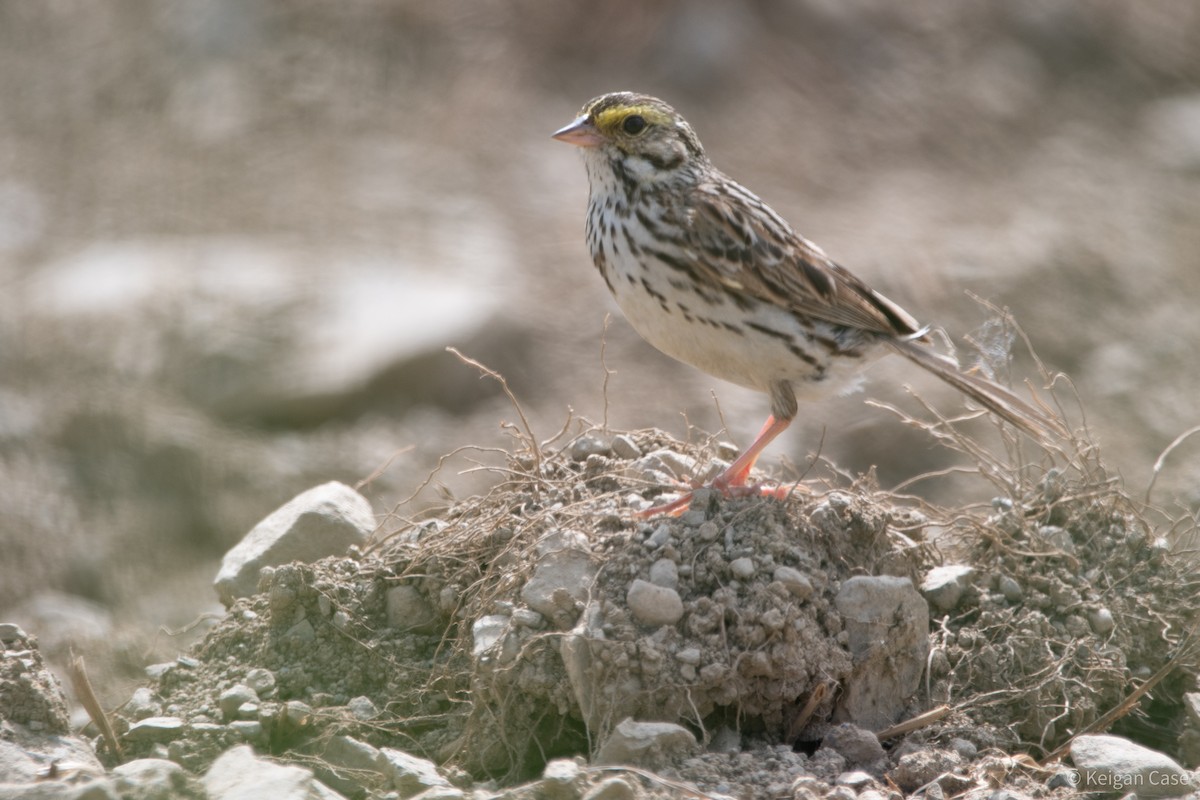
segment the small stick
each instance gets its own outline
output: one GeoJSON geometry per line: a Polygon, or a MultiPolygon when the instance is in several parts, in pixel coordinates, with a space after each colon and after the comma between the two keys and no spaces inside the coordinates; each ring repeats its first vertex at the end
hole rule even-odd
{"type": "Polygon", "coordinates": [[[950,705],[941,705],[877,733],[877,738],[881,740],[893,738],[903,735],[936,722],[949,714],[952,709],[950,705]]]}
{"type": "Polygon", "coordinates": [[[71,682],[75,692],[91,720],[95,724],[114,755],[118,758],[123,758],[122,749],[109,720],[96,696],[87,674],[83,657],[75,655],[72,650],[68,671],[71,682]]]}
{"type": "Polygon", "coordinates": [[[814,689],[803,707],[789,727],[786,742],[794,743],[810,720],[815,713],[818,706],[828,694],[830,689],[830,682],[823,682],[814,689]]]}

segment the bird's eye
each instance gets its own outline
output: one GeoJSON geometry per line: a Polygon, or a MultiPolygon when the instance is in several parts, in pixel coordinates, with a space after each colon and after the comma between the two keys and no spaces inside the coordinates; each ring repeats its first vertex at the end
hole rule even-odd
{"type": "Polygon", "coordinates": [[[622,124],[622,128],[624,132],[630,135],[636,135],[642,132],[645,128],[647,124],[645,118],[639,115],[632,115],[625,118],[622,124]]]}

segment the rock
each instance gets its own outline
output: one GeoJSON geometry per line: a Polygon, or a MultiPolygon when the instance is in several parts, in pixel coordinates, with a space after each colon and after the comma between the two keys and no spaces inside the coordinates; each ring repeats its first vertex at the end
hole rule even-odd
{"type": "Polygon", "coordinates": [[[774,570],[773,579],[779,582],[795,597],[803,602],[812,596],[814,588],[809,578],[797,569],[786,566],[779,566],[774,570]]]}
{"type": "Polygon", "coordinates": [[[876,735],[872,732],[848,723],[842,723],[832,728],[823,738],[821,747],[833,749],[845,758],[849,766],[869,770],[881,765],[886,755],[876,735]]]}
{"type": "Polygon", "coordinates": [[[165,742],[173,740],[183,733],[185,725],[184,720],[171,716],[156,716],[141,720],[132,725],[122,737],[130,741],[141,742],[165,742]]]}
{"type": "Polygon", "coordinates": [[[257,720],[240,720],[229,723],[228,728],[240,738],[244,741],[257,744],[265,742],[265,730],[261,722],[257,720]]]}
{"type": "Polygon", "coordinates": [[[386,613],[389,627],[402,631],[410,631],[422,633],[435,633],[438,627],[438,616],[434,609],[419,591],[413,585],[398,585],[386,591],[386,613]]]}
{"type": "Polygon", "coordinates": [[[154,698],[153,692],[147,687],[140,687],[134,691],[129,701],[127,701],[123,709],[124,714],[135,720],[139,720],[154,716],[162,715],[162,706],[154,698]]]}
{"type": "Polygon", "coordinates": [[[363,696],[358,696],[348,701],[347,708],[355,719],[362,721],[367,721],[374,718],[380,713],[375,703],[369,697],[363,696]]]}
{"type": "Polygon", "coordinates": [[[27,634],[19,626],[13,623],[0,623],[0,644],[27,639],[27,634]]]}
{"type": "Polygon", "coordinates": [[[733,560],[730,564],[731,573],[740,580],[747,580],[754,576],[756,571],[753,560],[748,557],[741,557],[733,560]]]}
{"type": "Polygon", "coordinates": [[[331,737],[321,750],[316,773],[323,783],[348,796],[354,796],[360,793],[364,775],[372,773],[383,775],[388,772],[388,765],[380,750],[369,744],[345,735],[336,735],[331,737]]]}
{"type": "Polygon", "coordinates": [[[249,687],[243,684],[236,684],[220,694],[218,700],[218,705],[225,720],[236,720],[241,718],[238,711],[244,703],[257,703],[259,699],[257,693],[249,687]]]}
{"type": "Polygon", "coordinates": [[[123,800],[174,800],[178,798],[199,796],[199,788],[191,776],[179,765],[169,760],[156,758],[144,758],[121,764],[113,768],[111,775],[116,789],[123,800]]]}
{"type": "Polygon", "coordinates": [[[496,644],[503,639],[509,630],[510,618],[504,615],[488,615],[475,621],[472,626],[473,645],[472,654],[476,658],[487,655],[496,644]]]}
{"type": "Polygon", "coordinates": [[[1100,792],[1122,794],[1133,791],[1139,797],[1167,797],[1185,795],[1196,790],[1195,778],[1170,757],[1121,737],[1109,735],[1083,735],[1075,738],[1070,745],[1071,758],[1079,773],[1078,784],[1074,787],[1077,792],[1100,792]]]}
{"type": "Polygon", "coordinates": [[[406,797],[436,788],[447,788],[451,786],[448,780],[440,774],[435,764],[431,761],[411,755],[395,749],[385,747],[380,750],[386,762],[386,772],[389,776],[392,788],[406,797]]]}
{"type": "Polygon", "coordinates": [[[553,759],[547,763],[543,771],[540,789],[540,796],[547,800],[574,800],[580,796],[580,788],[585,776],[582,766],[576,761],[572,759],[559,758],[553,759]]]}
{"type": "Polygon", "coordinates": [[[997,588],[1009,603],[1018,603],[1023,599],[1024,593],[1022,586],[1012,577],[1006,575],[999,578],[997,588]]]}
{"type": "Polygon", "coordinates": [[[344,796],[321,784],[310,770],[296,766],[284,766],[256,757],[250,745],[239,745],[228,750],[215,760],[203,777],[203,786],[210,800],[248,800],[252,798],[271,798],[275,800],[335,800],[344,796]]]}
{"type": "Polygon", "coordinates": [[[539,558],[533,573],[520,592],[522,601],[561,628],[569,628],[576,620],[575,603],[585,601],[597,573],[597,567],[589,552],[586,538],[574,532],[560,531],[546,536],[538,545],[539,558]]]}
{"type": "Polygon", "coordinates": [[[625,434],[619,434],[612,439],[611,448],[613,455],[621,459],[628,460],[633,460],[641,457],[642,453],[635,441],[629,436],[625,434]]]}
{"type": "Polygon", "coordinates": [[[1183,697],[1185,709],[1192,727],[1200,727],[1200,692],[1186,692],[1183,697]]]}
{"type": "Polygon", "coordinates": [[[673,625],[682,618],[684,610],[681,598],[675,590],[650,583],[641,579],[635,579],[628,590],[626,600],[632,615],[641,623],[654,626],[673,625]]]}
{"type": "Polygon", "coordinates": [[[697,477],[699,470],[697,461],[692,457],[667,449],[661,449],[652,452],[636,460],[632,465],[635,476],[661,482],[665,476],[669,482],[685,482],[697,477]]]}
{"type": "Polygon", "coordinates": [[[624,779],[617,776],[603,780],[595,785],[584,795],[583,800],[634,800],[638,796],[633,787],[624,779]]]}
{"type": "Polygon", "coordinates": [[[675,590],[679,584],[678,568],[674,561],[664,558],[658,560],[651,565],[649,572],[650,582],[656,585],[675,590]]]}
{"type": "Polygon", "coordinates": [[[329,482],[300,494],[258,523],[241,541],[225,554],[214,585],[220,599],[227,607],[237,598],[251,595],[257,590],[260,570],[264,567],[299,561],[308,563],[326,556],[344,553],[351,545],[364,543],[372,533],[376,524],[369,502],[359,493],[339,482],[329,482]]]}
{"type": "Polygon", "coordinates": [[[1087,611],[1087,620],[1090,627],[1093,632],[1100,636],[1106,636],[1114,630],[1115,626],[1115,621],[1112,612],[1107,608],[1102,607],[1087,611]]]}
{"type": "Polygon", "coordinates": [[[42,789],[45,793],[37,796],[48,799],[74,797],[72,786],[76,784],[104,784],[104,769],[89,743],[78,737],[59,734],[35,733],[22,726],[11,725],[0,719],[0,728],[4,733],[0,738],[0,797],[25,797],[21,792],[42,789]],[[64,775],[61,780],[46,780],[46,767],[52,763],[57,764],[64,775]]]}
{"type": "Polygon", "coordinates": [[[581,436],[571,444],[571,458],[576,461],[583,462],[589,457],[593,455],[608,455],[611,451],[609,446],[602,440],[597,437],[591,436],[581,436]]]}
{"type": "Polygon", "coordinates": [[[835,606],[842,617],[854,666],[845,686],[845,691],[837,709],[837,719],[849,721],[867,729],[879,729],[895,722],[905,707],[907,699],[918,689],[928,652],[928,604],[913,587],[909,579],[890,576],[855,576],[844,582],[835,599],[835,606]]]}
{"type": "MultiPolygon", "coordinates": [[[[896,767],[889,773],[889,777],[905,792],[913,792],[938,778],[962,765],[961,758],[954,752],[932,748],[928,748],[900,756],[896,767]]],[[[942,789],[938,786],[938,793],[942,795],[942,789]]]]}
{"type": "Polygon", "coordinates": [[[931,605],[942,611],[951,611],[957,606],[964,593],[973,583],[976,571],[972,566],[954,564],[935,567],[929,571],[922,582],[921,593],[931,605]]]}
{"type": "Polygon", "coordinates": [[[70,727],[66,699],[57,680],[46,666],[36,640],[28,636],[14,624],[6,635],[7,639],[0,643],[0,720],[19,724],[39,732],[49,734],[68,734],[70,727]]]}
{"type": "Polygon", "coordinates": [[[633,765],[652,769],[678,757],[699,752],[699,747],[692,733],[680,725],[662,722],[639,722],[626,718],[610,733],[597,752],[593,763],[601,765],[633,765]]]}
{"type": "Polygon", "coordinates": [[[269,670],[262,668],[254,668],[248,671],[244,679],[244,684],[255,692],[256,696],[261,697],[268,697],[273,693],[276,683],[275,675],[269,670]]]}

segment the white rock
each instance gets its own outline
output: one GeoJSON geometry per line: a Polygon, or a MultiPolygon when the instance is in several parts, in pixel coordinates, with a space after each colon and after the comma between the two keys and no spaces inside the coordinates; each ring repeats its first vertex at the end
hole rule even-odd
{"type": "Polygon", "coordinates": [[[259,699],[257,693],[251,688],[243,684],[236,684],[220,694],[218,701],[223,717],[227,720],[239,719],[238,709],[245,703],[256,703],[259,699]]]}
{"type": "MultiPolygon", "coordinates": [[[[587,549],[586,537],[570,532],[558,532],[544,538],[538,545],[539,558],[533,573],[521,591],[521,598],[524,603],[553,622],[569,610],[563,606],[586,600],[597,572],[597,567],[587,549]]],[[[575,621],[572,613],[569,625],[575,621]]]]}
{"type": "Polygon", "coordinates": [[[954,564],[935,567],[927,573],[921,585],[921,592],[929,603],[941,611],[949,611],[955,608],[975,578],[976,570],[971,566],[954,564]]]}
{"type": "Polygon", "coordinates": [[[491,650],[505,635],[509,629],[510,623],[510,617],[503,615],[488,615],[476,620],[472,626],[472,634],[473,640],[472,655],[477,658],[491,650]]]}
{"type": "Polygon", "coordinates": [[[733,575],[740,580],[747,580],[755,574],[755,566],[753,560],[748,557],[741,557],[733,560],[730,564],[730,568],[733,575]]]}
{"type": "Polygon", "coordinates": [[[183,767],[167,759],[151,758],[144,758],[131,761],[114,767],[111,774],[120,797],[132,800],[163,800],[183,796],[193,796],[194,792],[186,792],[192,780],[183,767]]]}
{"type": "Polygon", "coordinates": [[[635,619],[644,624],[657,626],[674,624],[682,618],[684,610],[681,598],[675,590],[665,587],[656,585],[641,579],[634,579],[627,593],[626,601],[631,612],[635,619]]]}
{"type": "Polygon", "coordinates": [[[842,617],[854,666],[838,709],[842,717],[865,729],[878,729],[894,723],[905,707],[907,700],[918,688],[928,652],[928,604],[907,578],[888,576],[855,576],[844,582],[835,599],[835,607],[842,617]]]}
{"type": "Polygon", "coordinates": [[[1168,756],[1120,737],[1109,735],[1082,735],[1073,740],[1070,746],[1071,759],[1079,772],[1079,783],[1073,788],[1080,793],[1097,792],[1119,794],[1134,793],[1139,797],[1167,797],[1184,795],[1197,790],[1194,777],[1168,756]]]}
{"type": "Polygon", "coordinates": [[[203,786],[210,800],[252,800],[256,798],[271,798],[275,800],[335,800],[344,796],[321,784],[308,769],[296,766],[284,766],[256,757],[250,745],[239,745],[223,753],[210,767],[203,779],[203,786]]]}
{"type": "Polygon", "coordinates": [[[674,723],[656,722],[639,722],[627,718],[618,724],[599,749],[594,760],[595,765],[632,765],[652,768],[678,756],[696,752],[699,748],[693,734],[685,728],[674,723]]]}
{"type": "Polygon", "coordinates": [[[237,598],[253,594],[257,589],[260,570],[264,567],[299,561],[308,563],[326,556],[344,553],[349,546],[365,542],[374,530],[376,524],[369,502],[359,493],[339,482],[329,482],[302,493],[258,523],[241,541],[225,554],[214,586],[223,603],[229,605],[237,598]]]}
{"type": "Polygon", "coordinates": [[[797,569],[786,566],[778,566],[773,573],[773,579],[779,582],[794,596],[801,601],[806,600],[812,596],[814,588],[809,578],[797,569]]]}
{"type": "Polygon", "coordinates": [[[392,787],[406,797],[437,787],[450,787],[449,781],[440,774],[435,764],[431,761],[411,755],[395,749],[385,747],[380,750],[385,759],[392,787]]]}
{"type": "Polygon", "coordinates": [[[176,738],[183,732],[185,721],[177,717],[163,716],[145,718],[137,722],[130,727],[122,737],[131,741],[165,742],[176,738]]]}

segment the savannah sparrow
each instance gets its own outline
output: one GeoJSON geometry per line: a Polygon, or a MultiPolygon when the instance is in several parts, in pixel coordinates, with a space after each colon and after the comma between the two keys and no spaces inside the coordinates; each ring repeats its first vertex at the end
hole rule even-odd
{"type": "MultiPolygon", "coordinates": [[[[912,315],[827,257],[822,250],[798,234],[762,200],[713,166],[690,125],[667,103],[646,95],[619,91],[589,101],[578,118],[552,135],[555,139],[581,147],[591,188],[585,235],[596,266],[631,325],[660,351],[710,374],[769,395],[771,415],[753,443],[711,485],[727,495],[751,493],[747,478],[761,451],[787,427],[798,411],[797,394],[812,396],[833,392],[873,359],[891,349],[927,369],[988,409],[1036,438],[1046,440],[1066,434],[1059,421],[985,377],[961,371],[952,359],[933,351],[925,329],[912,315]]],[[[678,511],[690,501],[686,495],[671,504],[650,509],[652,513],[678,511]]]]}

